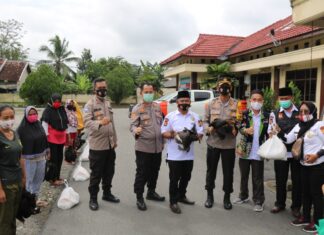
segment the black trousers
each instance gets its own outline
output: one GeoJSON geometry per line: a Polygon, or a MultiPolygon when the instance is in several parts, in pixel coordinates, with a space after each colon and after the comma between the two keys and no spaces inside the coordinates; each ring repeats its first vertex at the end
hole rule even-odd
{"type": "Polygon", "coordinates": [[[141,198],[143,195],[145,184],[147,183],[148,190],[153,191],[155,190],[161,163],[161,153],[149,153],[138,151],[135,152],[136,156],[136,167],[137,165],[136,172],[134,186],[134,191],[138,198],[141,198]]]}
{"type": "Polygon", "coordinates": [[[56,180],[60,179],[60,173],[63,160],[63,152],[64,144],[57,144],[49,143],[50,152],[51,156],[49,162],[49,169],[47,175],[47,180],[55,181],[56,180]]]}
{"type": "Polygon", "coordinates": [[[169,188],[170,204],[174,204],[178,202],[179,199],[185,197],[187,192],[186,190],[189,182],[191,178],[191,174],[193,167],[193,160],[180,161],[176,161],[168,160],[169,172],[169,177],[170,181],[169,188]]]}
{"type": "Polygon", "coordinates": [[[289,166],[291,170],[292,192],[292,202],[291,209],[300,209],[302,204],[301,181],[301,166],[300,162],[290,157],[287,161],[275,160],[274,164],[276,183],[276,200],[275,204],[277,207],[284,208],[286,207],[287,182],[288,178],[289,166]]]}
{"type": "Polygon", "coordinates": [[[248,183],[249,179],[250,167],[252,171],[253,199],[254,203],[259,205],[263,204],[265,199],[264,192],[264,161],[253,160],[243,159],[239,159],[239,164],[241,175],[240,193],[239,197],[242,199],[247,199],[249,196],[248,183]]]}
{"type": "Polygon", "coordinates": [[[226,193],[232,193],[233,191],[233,174],[235,163],[235,149],[225,149],[213,148],[209,146],[208,145],[207,152],[207,165],[206,184],[205,188],[208,192],[212,192],[215,187],[215,182],[217,171],[218,164],[220,157],[222,161],[223,179],[223,191],[226,193]]]}
{"type": "Polygon", "coordinates": [[[114,175],[115,169],[115,164],[116,154],[114,149],[110,149],[108,150],[90,150],[89,153],[90,168],[91,170],[90,177],[90,181],[88,189],[90,194],[90,198],[97,199],[97,195],[99,191],[99,187],[100,181],[102,184],[102,189],[104,194],[110,193],[112,181],[114,175]]]}
{"type": "Polygon", "coordinates": [[[324,163],[314,166],[301,166],[302,178],[302,182],[303,204],[303,215],[306,221],[311,221],[311,210],[313,204],[314,210],[313,218],[315,223],[319,226],[319,220],[324,218],[323,213],[324,204],[323,201],[323,194],[321,188],[324,183],[324,163]]]}

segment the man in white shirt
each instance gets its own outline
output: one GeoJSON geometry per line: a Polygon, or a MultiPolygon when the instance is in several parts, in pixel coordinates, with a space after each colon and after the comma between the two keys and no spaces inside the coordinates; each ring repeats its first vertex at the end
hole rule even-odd
{"type": "Polygon", "coordinates": [[[189,110],[191,102],[190,99],[190,95],[188,91],[179,91],[178,93],[177,100],[178,110],[170,113],[166,116],[162,125],[161,130],[162,136],[167,139],[167,160],[170,172],[169,173],[170,183],[169,187],[170,203],[170,210],[178,215],[182,212],[177,203],[181,202],[185,204],[192,205],[196,202],[190,201],[186,196],[186,190],[191,177],[191,173],[193,168],[194,152],[194,143],[191,141],[200,140],[203,136],[203,123],[197,114],[189,110]],[[186,140],[179,138],[180,134],[186,129],[192,131],[190,145],[189,146],[186,140]]]}

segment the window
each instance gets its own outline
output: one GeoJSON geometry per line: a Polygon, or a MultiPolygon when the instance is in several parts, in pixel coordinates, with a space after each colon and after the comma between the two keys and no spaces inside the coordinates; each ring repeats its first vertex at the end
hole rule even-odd
{"type": "Polygon", "coordinates": [[[257,53],[256,58],[259,58],[259,54],[258,55],[257,53]]]}
{"type": "Polygon", "coordinates": [[[308,48],[309,46],[309,42],[305,42],[304,44],[304,48],[308,48]]]}
{"type": "Polygon", "coordinates": [[[212,58],[210,61],[211,64],[214,64],[215,62],[214,58],[213,60],[212,58]]]}
{"type": "Polygon", "coordinates": [[[294,50],[298,50],[299,48],[298,44],[294,45],[294,50]]]}
{"type": "Polygon", "coordinates": [[[250,60],[253,60],[253,56],[250,56],[250,60]]]}
{"type": "Polygon", "coordinates": [[[302,95],[301,99],[303,100],[310,101],[315,101],[316,95],[316,89],[317,69],[315,68],[311,69],[305,69],[301,70],[287,71],[286,74],[286,85],[287,87],[290,82],[292,80],[301,91],[302,95]]]}
{"type": "Polygon", "coordinates": [[[205,64],[205,59],[201,59],[201,63],[204,64],[205,64]]]}
{"type": "Polygon", "coordinates": [[[263,53],[263,57],[266,57],[266,53],[263,53]]]}
{"type": "Polygon", "coordinates": [[[209,99],[210,97],[210,93],[208,92],[201,92],[197,91],[199,92],[194,92],[194,97],[195,95],[194,99],[195,97],[195,102],[199,101],[203,101],[209,99]]]}
{"type": "Polygon", "coordinates": [[[251,75],[251,91],[257,89],[263,90],[262,89],[267,87],[271,87],[271,73],[263,73],[261,74],[255,74],[251,75]]]}
{"type": "Polygon", "coordinates": [[[317,41],[316,39],[315,45],[317,46],[321,45],[321,40],[319,38],[317,41]]]}
{"type": "Polygon", "coordinates": [[[285,52],[289,52],[289,47],[285,47],[285,52]]]}

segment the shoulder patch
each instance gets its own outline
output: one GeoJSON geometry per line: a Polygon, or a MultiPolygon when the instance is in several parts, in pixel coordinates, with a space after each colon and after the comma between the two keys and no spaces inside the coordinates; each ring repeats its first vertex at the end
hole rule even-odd
{"type": "Polygon", "coordinates": [[[320,129],[321,133],[323,133],[324,135],[324,126],[321,126],[320,129]]]}

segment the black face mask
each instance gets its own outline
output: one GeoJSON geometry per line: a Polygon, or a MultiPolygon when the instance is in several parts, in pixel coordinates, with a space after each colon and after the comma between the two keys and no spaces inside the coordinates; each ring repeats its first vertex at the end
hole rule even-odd
{"type": "Polygon", "coordinates": [[[228,85],[222,85],[219,89],[220,93],[223,95],[228,95],[230,92],[230,86],[228,85]]]}
{"type": "Polygon", "coordinates": [[[107,93],[107,89],[103,88],[99,88],[101,89],[97,89],[96,92],[97,96],[101,97],[102,98],[106,97],[107,93]]]}
{"type": "Polygon", "coordinates": [[[178,108],[182,110],[183,111],[188,111],[189,107],[190,109],[190,104],[178,104],[178,108]]]}

